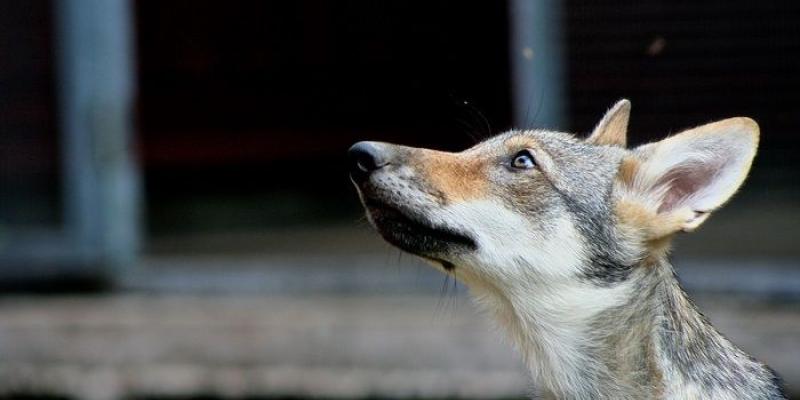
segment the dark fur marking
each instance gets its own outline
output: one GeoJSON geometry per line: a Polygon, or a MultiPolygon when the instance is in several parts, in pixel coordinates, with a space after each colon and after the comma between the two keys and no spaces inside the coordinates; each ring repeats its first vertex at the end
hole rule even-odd
{"type": "Polygon", "coordinates": [[[759,389],[766,399],[784,399],[783,389],[777,376],[772,370],[732,345],[727,338],[714,329],[706,317],[699,311],[694,302],[685,295],[675,296],[684,292],[673,271],[674,282],[677,287],[673,291],[667,290],[664,298],[666,314],[663,319],[660,339],[667,356],[687,380],[700,382],[704,387],[730,389],[744,388],[759,389]],[[767,380],[772,384],[768,386],[760,385],[756,388],[755,383],[762,383],[767,380]],[[746,362],[731,363],[731,360],[746,360],[746,362]],[[689,336],[684,332],[693,332],[689,336]]]}
{"type": "Polygon", "coordinates": [[[427,222],[421,217],[414,215],[411,210],[403,210],[398,207],[368,199],[365,204],[370,213],[378,231],[385,240],[394,245],[411,253],[423,255],[443,253],[459,247],[474,251],[477,247],[477,243],[467,234],[453,230],[447,227],[434,226],[427,222]]]}
{"type": "Polygon", "coordinates": [[[585,277],[597,283],[609,285],[626,281],[629,277],[633,269],[633,265],[627,265],[613,260],[606,254],[595,254],[590,260],[590,268],[585,273],[585,277]]]}
{"type": "MultiPolygon", "coordinates": [[[[611,221],[612,213],[606,208],[591,210],[583,206],[578,202],[556,189],[561,196],[568,210],[575,218],[577,228],[584,237],[593,239],[588,244],[591,250],[591,255],[586,269],[583,276],[596,284],[607,286],[626,281],[633,270],[634,264],[623,262],[619,257],[615,257],[617,245],[610,227],[614,225],[611,221]]],[[[604,198],[610,198],[612,188],[610,184],[604,198]]]]}

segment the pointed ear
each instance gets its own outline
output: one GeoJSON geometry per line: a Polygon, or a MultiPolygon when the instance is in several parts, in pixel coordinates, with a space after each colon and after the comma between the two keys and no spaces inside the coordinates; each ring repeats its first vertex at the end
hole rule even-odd
{"type": "Polygon", "coordinates": [[[760,127],[751,119],[742,117],[729,119],[705,125],[679,133],[661,141],[641,146],[633,151],[635,162],[628,159],[623,162],[620,179],[627,182],[631,193],[637,196],[650,215],[650,224],[657,228],[658,236],[664,236],[679,231],[691,231],[701,225],[712,212],[724,204],[742,184],[749,170],[757,149],[760,127]]]}
{"type": "Polygon", "coordinates": [[[598,145],[609,145],[622,147],[626,147],[626,139],[631,103],[626,99],[621,99],[608,111],[594,129],[590,136],[587,138],[587,142],[598,145]]]}

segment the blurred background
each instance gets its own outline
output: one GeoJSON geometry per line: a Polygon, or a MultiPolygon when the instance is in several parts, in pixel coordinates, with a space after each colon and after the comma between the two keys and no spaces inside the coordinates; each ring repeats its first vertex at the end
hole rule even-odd
{"type": "Polygon", "coordinates": [[[522,364],[482,315],[477,315],[462,286],[381,242],[368,228],[346,171],[345,149],[364,138],[456,151],[509,128],[550,128],[586,134],[617,98],[629,98],[634,104],[628,139],[635,145],[723,117],[750,116],[761,124],[761,146],[749,180],[736,199],[696,233],[678,240],[674,258],[686,286],[721,331],[782,374],[790,390],[800,390],[799,138],[800,2],[738,0],[690,2],[660,0],[587,2],[577,1],[264,1],[0,0],[0,397],[72,399],[435,398],[522,399],[531,389],[522,364]]]}

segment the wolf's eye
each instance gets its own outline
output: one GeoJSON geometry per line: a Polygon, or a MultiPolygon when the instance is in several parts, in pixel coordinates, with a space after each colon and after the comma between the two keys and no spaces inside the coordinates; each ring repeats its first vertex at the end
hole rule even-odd
{"type": "Polygon", "coordinates": [[[529,150],[522,150],[516,154],[512,160],[511,165],[513,168],[520,169],[530,169],[534,168],[536,164],[532,155],[529,150]]]}

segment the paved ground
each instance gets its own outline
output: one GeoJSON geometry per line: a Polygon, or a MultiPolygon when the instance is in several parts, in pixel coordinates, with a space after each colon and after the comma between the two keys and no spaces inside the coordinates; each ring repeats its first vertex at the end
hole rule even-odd
{"type": "MultiPolygon", "coordinates": [[[[527,392],[528,381],[518,360],[462,295],[424,295],[284,296],[208,294],[198,295],[123,294],[106,296],[0,297],[0,386],[4,391],[54,394],[84,399],[206,395],[233,398],[256,396],[284,396],[346,398],[384,397],[389,398],[519,398],[527,392]]],[[[800,382],[800,308],[715,296],[698,299],[718,327],[736,342],[780,371],[791,385],[800,382]]]]}

